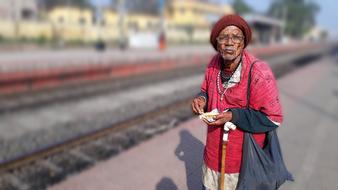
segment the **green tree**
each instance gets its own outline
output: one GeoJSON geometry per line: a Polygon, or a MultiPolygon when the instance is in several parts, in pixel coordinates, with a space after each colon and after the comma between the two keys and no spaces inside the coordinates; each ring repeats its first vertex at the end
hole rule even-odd
{"type": "Polygon", "coordinates": [[[275,0],[271,5],[268,11],[268,15],[284,20],[285,20],[286,24],[285,29],[286,34],[290,35],[290,36],[298,38],[303,36],[307,32],[315,25],[315,17],[318,12],[320,8],[317,4],[311,1],[299,0],[275,0]]]}
{"type": "Polygon", "coordinates": [[[242,15],[242,14],[251,13],[253,12],[253,9],[249,6],[242,0],[234,0],[232,4],[234,9],[236,13],[242,15]]]}

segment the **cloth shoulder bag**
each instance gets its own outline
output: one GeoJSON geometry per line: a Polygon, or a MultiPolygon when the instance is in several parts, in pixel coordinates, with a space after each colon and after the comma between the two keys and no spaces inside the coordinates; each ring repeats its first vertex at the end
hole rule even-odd
{"type": "MultiPolygon", "coordinates": [[[[262,149],[256,142],[251,133],[245,132],[244,135],[242,162],[239,177],[238,184],[236,190],[275,190],[279,188],[286,180],[292,181],[294,180],[292,176],[288,171],[283,160],[283,158],[277,134],[275,129],[268,132],[267,133],[264,146],[262,149]]],[[[258,61],[254,61],[251,65],[250,68],[248,80],[247,97],[247,103],[246,107],[249,108],[250,106],[250,88],[252,67],[258,61]]]]}

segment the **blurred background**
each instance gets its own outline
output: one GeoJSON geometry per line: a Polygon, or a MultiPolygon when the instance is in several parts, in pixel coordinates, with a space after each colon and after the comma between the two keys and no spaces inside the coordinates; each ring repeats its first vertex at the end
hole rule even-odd
{"type": "Polygon", "coordinates": [[[209,30],[221,15],[239,13],[245,17],[255,29],[254,44],[265,44],[279,42],[284,42],[295,39],[305,39],[316,40],[337,34],[337,25],[330,17],[335,18],[335,1],[300,1],[274,0],[254,1],[234,0],[230,1],[222,0],[193,0],[189,1],[169,0],[134,0],[130,1],[120,0],[13,0],[9,1],[1,1],[0,8],[0,37],[1,49],[16,48],[61,48],[103,46],[118,48],[136,47],[141,46],[153,48],[159,46],[158,41],[165,40],[166,44],[171,45],[196,44],[208,44],[209,30]],[[144,40],[151,40],[146,43],[140,43],[144,40]]]}
{"type": "Polygon", "coordinates": [[[191,112],[190,103],[199,91],[207,64],[216,53],[209,43],[210,32],[215,22],[225,14],[239,14],[248,22],[253,31],[253,39],[247,49],[257,57],[268,62],[278,81],[285,118],[284,125],[279,132],[287,164],[297,180],[284,189],[338,189],[336,181],[338,170],[336,162],[338,155],[334,150],[337,143],[338,93],[337,83],[338,41],[338,2],[333,0],[140,0],[0,0],[0,190],[22,189],[26,190],[53,189],[99,189],[93,176],[100,176],[102,189],[148,189],[165,190],[186,189],[193,190],[200,189],[201,165],[206,132],[201,123],[191,112]],[[103,160],[110,160],[111,164],[104,165],[104,169],[87,175],[85,170],[103,160]],[[78,177],[63,184],[64,179],[81,171],[86,175],[78,177]],[[159,144],[166,147],[160,150],[159,144]],[[142,161],[135,162],[136,157],[142,161]],[[136,167],[139,172],[133,172],[136,167]]]}

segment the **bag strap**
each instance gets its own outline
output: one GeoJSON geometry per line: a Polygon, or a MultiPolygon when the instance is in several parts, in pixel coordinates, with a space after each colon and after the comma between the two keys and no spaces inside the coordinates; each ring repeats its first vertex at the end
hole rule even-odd
{"type": "Polygon", "coordinates": [[[249,108],[250,106],[250,96],[251,92],[250,94],[251,81],[251,77],[252,69],[254,64],[260,60],[255,60],[255,62],[254,60],[250,66],[250,68],[248,76],[247,92],[247,101],[246,108],[249,108]]]}

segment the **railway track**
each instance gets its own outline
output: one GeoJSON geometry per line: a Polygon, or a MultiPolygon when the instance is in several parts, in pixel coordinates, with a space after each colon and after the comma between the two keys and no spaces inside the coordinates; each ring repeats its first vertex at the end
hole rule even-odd
{"type": "Polygon", "coordinates": [[[142,115],[127,121],[115,124],[106,128],[77,136],[64,142],[58,143],[30,153],[0,163],[0,189],[4,190],[17,189],[33,189],[31,190],[45,189],[47,186],[60,181],[72,173],[80,171],[94,164],[99,161],[106,159],[144,140],[148,139],[154,135],[165,131],[176,126],[180,123],[186,120],[192,116],[189,105],[191,99],[185,99],[172,104],[142,115]]]}

